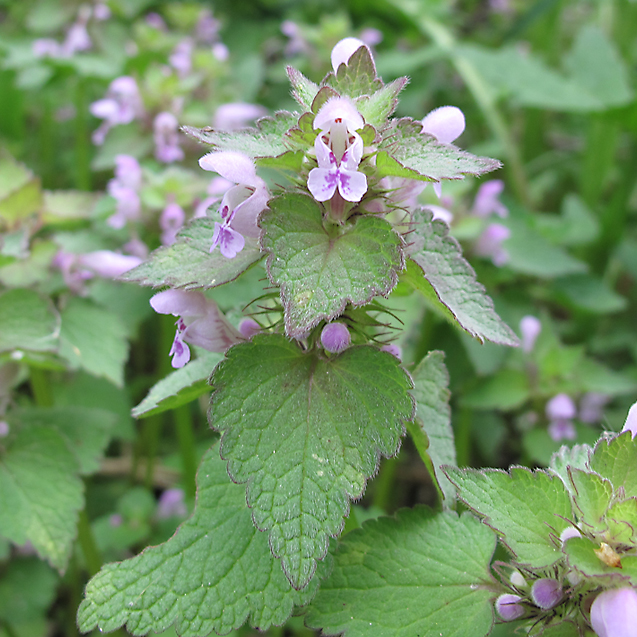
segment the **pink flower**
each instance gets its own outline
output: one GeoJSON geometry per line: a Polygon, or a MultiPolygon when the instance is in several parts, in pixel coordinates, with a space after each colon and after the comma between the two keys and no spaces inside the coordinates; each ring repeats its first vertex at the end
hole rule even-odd
{"type": "Polygon", "coordinates": [[[473,203],[472,214],[481,218],[485,218],[494,213],[502,218],[508,217],[508,209],[500,202],[498,198],[503,191],[504,187],[503,181],[495,179],[484,182],[479,188],[473,203]]]}
{"type": "Polygon", "coordinates": [[[606,590],[599,594],[595,599],[591,607],[591,624],[598,637],[637,637],[637,593],[634,588],[628,586],[622,588],[606,590]]]}
{"type": "Polygon", "coordinates": [[[107,185],[107,191],[117,202],[116,212],[106,221],[110,226],[119,229],[125,226],[127,222],[138,219],[141,208],[141,203],[138,193],[141,187],[142,179],[142,171],[140,165],[134,157],[127,155],[116,155],[115,160],[115,178],[109,181],[107,185]]]}
{"type": "Polygon", "coordinates": [[[171,488],[163,491],[159,499],[156,515],[158,519],[167,519],[173,517],[186,517],[188,513],[184,500],[185,500],[185,494],[183,490],[178,488],[171,488]]]}
{"type": "Polygon", "coordinates": [[[546,405],[545,411],[549,420],[568,419],[573,419],[576,415],[576,408],[572,399],[566,393],[560,393],[552,398],[546,405]]]}
{"type": "Polygon", "coordinates": [[[179,317],[176,323],[177,328],[175,338],[169,354],[173,356],[172,366],[176,368],[183,367],[190,359],[190,351],[187,343],[194,345],[213,352],[223,352],[229,347],[244,340],[241,334],[230,324],[214,302],[208,299],[200,292],[169,289],[154,295],[150,300],[150,304],[156,312],[164,314],[172,314],[179,317]]]}
{"type": "Polygon", "coordinates": [[[579,414],[578,416],[580,421],[591,424],[600,422],[603,417],[603,407],[610,401],[610,396],[597,392],[587,392],[581,399],[579,407],[579,414]]]}
{"type": "Polygon", "coordinates": [[[211,252],[219,245],[223,257],[234,258],[245,245],[244,236],[256,238],[259,233],[257,222],[258,216],[266,206],[269,195],[265,183],[256,173],[256,167],[252,159],[241,153],[226,151],[208,153],[198,161],[203,170],[215,171],[227,180],[236,184],[227,191],[222,199],[220,208],[222,223],[216,222],[211,252]]]}
{"type": "Polygon", "coordinates": [[[637,436],[637,402],[630,407],[625,423],[623,427],[622,432],[630,431],[633,439],[637,436]]]}
{"type": "Polygon", "coordinates": [[[337,189],[344,200],[352,202],[360,201],[367,190],[366,176],[357,170],[363,154],[363,141],[356,131],[364,126],[364,120],[350,99],[339,97],[329,99],[316,115],[313,126],[321,131],[314,144],[318,167],[309,172],[308,188],[317,201],[327,201],[333,197],[337,189]]]}
{"type": "Polygon", "coordinates": [[[264,107],[254,104],[237,102],[224,104],[217,108],[214,119],[214,128],[227,131],[239,129],[245,127],[250,122],[266,115],[267,111],[264,107]]]}
{"type": "Polygon", "coordinates": [[[520,329],[522,337],[522,348],[525,353],[529,353],[533,350],[536,340],[540,333],[542,328],[540,320],[531,315],[525,315],[520,322],[520,329]]]}
{"type": "Polygon", "coordinates": [[[162,212],[159,220],[159,224],[162,231],[161,238],[162,245],[167,246],[171,245],[175,242],[177,234],[183,225],[185,220],[185,213],[182,207],[175,202],[171,202],[166,206],[162,212]]]}
{"type": "Polygon", "coordinates": [[[104,141],[107,133],[114,125],[127,124],[143,114],[143,107],[136,81],[131,76],[121,76],[111,82],[105,98],[92,103],[89,110],[95,117],[105,120],[93,134],[92,139],[96,145],[101,145],[104,141]]]}
{"type": "Polygon", "coordinates": [[[321,343],[326,351],[333,353],[338,353],[349,347],[351,341],[351,337],[348,329],[346,325],[340,322],[335,322],[326,324],[321,333],[321,343]]]}
{"type": "Polygon", "coordinates": [[[153,124],[155,148],[155,158],[164,163],[171,163],[177,161],[181,161],[184,157],[184,152],[179,146],[178,123],[177,119],[172,113],[166,112],[161,112],[155,118],[153,124]]]}
{"type": "Polygon", "coordinates": [[[51,38],[40,38],[33,41],[32,48],[33,55],[38,58],[51,57],[61,57],[62,51],[60,44],[55,40],[51,38]]]}
{"type": "Polygon", "coordinates": [[[476,255],[483,257],[491,258],[492,262],[499,267],[505,264],[509,258],[508,252],[502,247],[502,243],[510,237],[511,231],[505,226],[498,223],[489,224],[477,241],[474,246],[474,251],[476,255]]]}
{"type": "Polygon", "coordinates": [[[178,43],[169,57],[169,64],[176,70],[179,77],[182,78],[188,75],[192,68],[192,54],[194,47],[193,41],[187,38],[178,43]]]}

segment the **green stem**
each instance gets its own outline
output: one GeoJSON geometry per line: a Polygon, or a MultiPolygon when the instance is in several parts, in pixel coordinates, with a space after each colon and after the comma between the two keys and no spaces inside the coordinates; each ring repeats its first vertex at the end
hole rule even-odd
{"type": "Polygon", "coordinates": [[[460,410],[459,417],[454,428],[457,459],[457,463],[459,467],[470,466],[471,456],[471,434],[472,418],[471,410],[464,408],[460,410]]]}
{"type": "Polygon", "coordinates": [[[90,191],[91,187],[90,154],[91,147],[89,138],[88,123],[88,107],[84,81],[80,79],[76,85],[75,100],[76,113],[75,120],[75,150],[76,186],[79,190],[90,191]]]}
{"type": "Polygon", "coordinates": [[[438,22],[426,16],[412,16],[417,22],[423,33],[427,34],[447,55],[457,71],[471,92],[486,121],[492,132],[496,137],[506,154],[508,171],[511,176],[513,187],[517,196],[525,206],[530,206],[530,201],[528,185],[520,153],[503,117],[496,106],[494,97],[492,92],[474,64],[462,55],[459,51],[453,36],[445,27],[438,22]]]}
{"type": "Polygon", "coordinates": [[[103,561],[98,548],[85,510],[80,512],[78,523],[78,541],[83,553],[88,571],[91,576],[95,575],[101,568],[103,561]]]}
{"type": "Polygon", "coordinates": [[[154,481],[154,474],[155,462],[159,445],[162,427],[162,414],[147,417],[144,421],[141,438],[142,447],[146,460],[146,471],[144,481],[145,486],[149,489],[152,489],[154,481]]]}
{"type": "Polygon", "coordinates": [[[399,458],[391,458],[389,459],[383,459],[379,473],[374,482],[374,488],[373,505],[380,507],[384,512],[389,512],[388,506],[391,505],[391,501],[397,468],[400,461],[399,458]]]}
{"type": "Polygon", "coordinates": [[[40,407],[50,407],[54,404],[52,391],[51,390],[47,374],[41,369],[33,367],[30,370],[30,376],[29,380],[33,396],[36,404],[40,407]]]}
{"type": "Polygon", "coordinates": [[[173,414],[176,427],[176,431],[179,445],[182,463],[183,480],[185,492],[188,497],[194,498],[196,493],[197,454],[195,448],[195,441],[191,411],[189,405],[184,405],[173,410],[173,414]]]}

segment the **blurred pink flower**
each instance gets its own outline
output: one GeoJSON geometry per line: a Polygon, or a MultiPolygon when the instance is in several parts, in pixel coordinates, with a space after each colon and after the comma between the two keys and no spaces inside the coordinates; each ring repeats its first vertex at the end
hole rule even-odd
{"type": "Polygon", "coordinates": [[[522,348],[525,353],[529,353],[533,350],[536,340],[540,333],[542,328],[540,320],[531,315],[525,315],[520,322],[520,329],[522,337],[522,348]]]}
{"type": "Polygon", "coordinates": [[[169,64],[177,71],[177,75],[181,78],[186,77],[192,69],[192,55],[194,48],[194,44],[190,38],[186,38],[177,44],[169,57],[169,64]]]}
{"type": "Polygon", "coordinates": [[[226,131],[236,130],[246,126],[252,121],[267,114],[267,110],[263,107],[258,105],[247,103],[238,102],[223,104],[217,108],[214,119],[214,128],[226,131]]]}
{"type": "Polygon", "coordinates": [[[175,242],[178,231],[181,229],[185,221],[185,213],[182,207],[175,202],[171,202],[166,206],[162,212],[159,220],[159,224],[162,231],[161,238],[162,245],[167,246],[171,245],[175,242]]]}
{"type": "Polygon", "coordinates": [[[127,222],[138,219],[141,208],[141,203],[138,192],[141,188],[142,180],[142,170],[137,160],[129,155],[116,155],[115,160],[115,177],[107,183],[107,191],[117,202],[116,212],[106,221],[110,226],[117,229],[123,228],[127,222]]]}
{"type": "Polygon", "coordinates": [[[161,112],[155,118],[153,124],[155,148],[155,158],[164,163],[170,163],[183,160],[184,153],[179,144],[178,122],[176,117],[172,113],[166,112],[161,112]]]}
{"type": "Polygon", "coordinates": [[[172,314],[179,317],[176,323],[177,328],[174,340],[169,355],[173,355],[172,366],[176,368],[183,367],[190,359],[190,351],[187,343],[194,345],[213,352],[223,352],[229,347],[244,340],[243,336],[231,325],[220,311],[215,302],[207,298],[200,292],[196,292],[172,289],[168,289],[153,296],[150,300],[150,304],[156,312],[163,314],[172,314]]]}
{"type": "Polygon", "coordinates": [[[361,47],[363,46],[369,49],[364,41],[351,37],[340,40],[333,48],[331,54],[331,61],[334,72],[337,72],[341,64],[347,64],[352,55],[361,47]]]}
{"type": "Polygon", "coordinates": [[[494,213],[502,218],[508,217],[508,209],[500,202],[498,198],[504,190],[504,181],[495,179],[484,182],[479,188],[475,198],[471,212],[477,217],[485,218],[494,213]]]}
{"type": "Polygon", "coordinates": [[[629,586],[606,590],[597,595],[591,607],[591,624],[598,637],[637,637],[637,591],[629,586]]]}
{"type": "Polygon", "coordinates": [[[474,245],[474,251],[476,255],[487,258],[491,258],[492,262],[498,267],[503,265],[508,261],[509,257],[508,252],[503,248],[502,243],[510,237],[511,233],[508,227],[498,223],[493,223],[488,225],[474,245]]]}
{"type": "Polygon", "coordinates": [[[143,105],[136,81],[131,76],[121,76],[112,81],[104,98],[92,103],[89,110],[95,117],[105,120],[93,133],[92,140],[97,145],[103,144],[107,133],[114,125],[127,124],[143,114],[143,105]]]}

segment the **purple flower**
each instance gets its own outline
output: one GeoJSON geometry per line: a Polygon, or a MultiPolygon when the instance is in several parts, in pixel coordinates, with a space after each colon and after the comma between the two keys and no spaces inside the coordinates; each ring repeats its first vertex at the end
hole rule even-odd
{"type": "Polygon", "coordinates": [[[230,324],[214,302],[208,299],[200,292],[169,289],[154,295],[150,300],[150,304],[156,312],[163,314],[172,314],[179,317],[176,323],[177,328],[175,338],[169,354],[173,356],[172,366],[176,368],[183,367],[190,359],[190,351],[187,343],[194,345],[213,352],[224,352],[228,347],[244,340],[241,334],[230,324]]]}
{"type": "Polygon", "coordinates": [[[267,112],[265,108],[255,104],[236,102],[238,103],[229,103],[219,106],[216,111],[214,119],[214,127],[221,130],[230,131],[245,127],[248,123],[260,117],[264,116],[267,112]]]}
{"type": "Polygon", "coordinates": [[[550,609],[556,606],[561,600],[563,596],[563,591],[561,583],[558,580],[550,578],[541,578],[534,582],[531,589],[531,596],[535,605],[544,610],[550,609]]]}
{"type": "Polygon", "coordinates": [[[62,50],[60,44],[55,40],[51,38],[40,38],[33,41],[32,48],[33,55],[38,58],[51,57],[60,57],[62,54],[62,50]]]}
{"type": "Polygon", "coordinates": [[[431,211],[433,215],[432,220],[436,220],[436,219],[444,221],[447,225],[451,225],[453,218],[453,213],[444,207],[432,204],[427,204],[424,208],[431,211]]]}
{"type": "Polygon", "coordinates": [[[185,213],[182,207],[174,202],[170,202],[162,212],[159,220],[159,224],[162,231],[161,238],[162,245],[167,246],[171,245],[175,242],[177,234],[183,225],[185,220],[185,213]]]}
{"type": "Polygon", "coordinates": [[[364,42],[356,38],[348,37],[338,42],[331,51],[331,58],[332,66],[335,72],[337,72],[341,64],[347,65],[350,58],[359,48],[363,46],[369,48],[364,42]]]}
{"type": "Polygon", "coordinates": [[[8,423],[4,420],[0,420],[0,438],[4,438],[8,435],[10,431],[10,427],[8,423]]]}
{"type": "Polygon", "coordinates": [[[581,533],[577,528],[573,526],[569,526],[562,531],[560,535],[560,542],[563,544],[569,540],[574,538],[581,537],[581,533]]]}
{"type": "Polygon", "coordinates": [[[507,251],[502,247],[502,243],[510,237],[510,229],[503,225],[498,223],[493,223],[488,225],[476,242],[474,246],[474,251],[476,255],[483,257],[490,258],[494,264],[499,267],[505,264],[508,260],[509,256],[507,251]]]}
{"type": "Polygon", "coordinates": [[[186,77],[192,69],[192,54],[194,47],[192,40],[187,38],[178,43],[169,57],[169,64],[177,71],[177,75],[181,78],[186,77]]]}
{"type": "Polygon", "coordinates": [[[348,328],[345,324],[338,322],[326,324],[321,333],[321,342],[326,351],[333,353],[338,353],[350,346],[351,338],[348,328]]]}
{"type": "Polygon", "coordinates": [[[387,352],[391,354],[399,360],[402,360],[402,351],[401,347],[395,344],[391,343],[381,347],[381,351],[387,352]]]}
{"type": "Polygon", "coordinates": [[[167,519],[173,517],[186,517],[188,512],[184,501],[185,499],[185,494],[183,490],[178,488],[171,488],[163,491],[159,499],[156,515],[158,519],[167,519]]]}
{"type": "Polygon", "coordinates": [[[569,420],[562,419],[549,422],[548,432],[552,440],[558,442],[562,440],[575,440],[577,436],[577,433],[573,423],[569,420]]]}
{"type": "Polygon", "coordinates": [[[249,339],[261,331],[261,327],[253,318],[243,318],[239,325],[239,331],[245,339],[249,339]]]}
{"type": "Polygon", "coordinates": [[[233,259],[245,245],[244,236],[256,238],[259,233],[257,222],[258,216],[266,206],[269,195],[265,183],[256,173],[256,167],[252,159],[241,153],[226,151],[209,153],[198,161],[203,170],[215,171],[224,178],[236,184],[226,192],[221,202],[220,208],[222,223],[216,222],[211,251],[212,252],[218,245],[223,256],[233,259]]]}
{"type": "Polygon", "coordinates": [[[127,124],[143,114],[143,107],[136,81],[131,76],[121,76],[111,82],[105,98],[92,103],[89,110],[95,117],[105,120],[93,134],[92,139],[96,145],[101,145],[104,141],[107,133],[114,125],[127,124]]]}
{"type": "Polygon", "coordinates": [[[503,181],[495,179],[484,182],[479,188],[473,203],[472,214],[478,217],[485,218],[494,213],[502,218],[508,217],[508,210],[498,199],[504,189],[504,185],[503,181]]]}
{"type": "Polygon", "coordinates": [[[111,16],[111,11],[109,7],[106,3],[102,2],[97,2],[94,7],[93,14],[97,21],[103,21],[108,20],[111,16]]]}
{"type": "Polygon", "coordinates": [[[141,208],[141,203],[138,193],[141,187],[142,177],[141,167],[134,157],[127,155],[116,155],[115,160],[115,178],[109,181],[107,185],[107,192],[117,201],[116,212],[106,221],[110,226],[119,229],[123,228],[127,222],[138,219],[141,208]]]}
{"type": "Polygon", "coordinates": [[[300,27],[294,22],[290,20],[286,20],[281,23],[281,32],[291,40],[285,45],[285,56],[292,56],[303,53],[308,54],[311,52],[311,48],[306,40],[300,27]]]}
{"type": "Polygon", "coordinates": [[[495,608],[498,615],[506,622],[515,620],[521,617],[525,614],[525,608],[522,604],[522,598],[517,595],[508,593],[499,596],[495,603],[495,608]]]}
{"type": "Polygon", "coordinates": [[[529,353],[533,350],[536,340],[540,333],[542,328],[540,320],[531,315],[525,315],[520,322],[520,329],[522,337],[522,348],[524,352],[529,353]]]}
{"type": "Polygon", "coordinates": [[[79,266],[85,268],[99,276],[105,278],[115,278],[119,276],[140,264],[143,260],[136,256],[126,255],[107,250],[101,250],[78,255],[77,262],[79,266]]]}
{"type": "Polygon", "coordinates": [[[591,607],[591,624],[598,637],[637,637],[637,592],[631,586],[603,591],[595,599],[591,607]]]}
{"type": "Polygon", "coordinates": [[[340,160],[336,159],[334,152],[327,146],[320,135],[315,140],[315,150],[318,162],[318,167],[311,170],[308,179],[308,188],[316,200],[321,202],[329,200],[333,197],[337,189],[340,194],[346,201],[355,202],[360,201],[367,190],[367,183],[366,176],[357,170],[362,155],[363,145],[362,139],[355,133],[354,142],[344,152],[340,160]]]}
{"type": "Polygon", "coordinates": [[[123,518],[121,514],[117,513],[113,514],[109,517],[109,525],[113,528],[117,528],[121,526],[123,522],[123,518]]]}
{"type": "Polygon", "coordinates": [[[609,402],[610,398],[608,395],[597,392],[587,392],[582,398],[580,402],[578,416],[580,421],[591,424],[600,422],[603,417],[603,407],[609,402]]]}
{"type": "Polygon", "coordinates": [[[630,431],[633,439],[637,436],[637,402],[630,407],[624,426],[623,425],[622,432],[630,431]]]}
{"type": "Polygon", "coordinates": [[[62,57],[71,57],[77,52],[88,50],[92,47],[92,41],[86,27],[86,22],[79,20],[68,29],[63,45],[62,43],[62,57]]]}
{"type": "Polygon", "coordinates": [[[545,409],[546,416],[550,420],[571,419],[575,417],[577,412],[576,407],[572,399],[566,393],[560,393],[547,402],[545,409]]]}
{"type": "Polygon", "coordinates": [[[166,112],[161,112],[155,118],[153,124],[155,148],[155,158],[164,163],[171,163],[177,161],[181,161],[184,157],[184,152],[179,146],[178,123],[177,119],[172,113],[166,112]]]}
{"type": "Polygon", "coordinates": [[[221,42],[216,42],[212,47],[212,53],[216,60],[221,61],[221,62],[226,61],[229,57],[229,51],[226,45],[221,42]]]}
{"type": "Polygon", "coordinates": [[[326,201],[332,198],[337,190],[346,201],[355,202],[359,201],[367,190],[366,176],[357,170],[363,154],[363,141],[355,131],[364,126],[364,120],[350,99],[339,97],[329,99],[316,115],[313,126],[321,131],[317,137],[314,144],[318,167],[309,172],[308,188],[317,201],[326,201]]]}
{"type": "Polygon", "coordinates": [[[220,25],[219,22],[208,9],[204,9],[201,13],[199,18],[195,27],[196,35],[197,40],[205,44],[212,45],[217,38],[220,25]]]}
{"type": "Polygon", "coordinates": [[[148,26],[157,30],[164,31],[167,29],[166,24],[163,18],[159,14],[155,12],[148,13],[145,18],[145,21],[148,26]]]}

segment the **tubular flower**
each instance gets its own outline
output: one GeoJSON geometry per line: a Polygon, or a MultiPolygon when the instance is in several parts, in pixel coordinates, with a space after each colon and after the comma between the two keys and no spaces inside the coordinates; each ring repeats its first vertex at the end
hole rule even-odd
{"type": "Polygon", "coordinates": [[[215,223],[211,252],[219,245],[222,256],[233,259],[243,248],[245,244],[244,236],[256,238],[258,234],[257,217],[266,206],[269,195],[264,181],[256,173],[256,167],[252,159],[241,153],[226,151],[209,153],[200,159],[199,164],[205,170],[214,171],[236,185],[227,190],[221,202],[220,209],[222,223],[215,223]]]}
{"type": "Polygon", "coordinates": [[[231,346],[243,340],[242,336],[227,320],[221,312],[214,301],[207,299],[202,293],[170,289],[154,295],[150,300],[150,304],[156,312],[164,314],[172,314],[179,317],[176,323],[177,328],[174,340],[169,355],[173,356],[172,366],[176,368],[183,367],[190,359],[190,352],[187,342],[212,352],[223,352],[231,346]]]}
{"type": "Polygon", "coordinates": [[[341,97],[336,97],[329,100],[319,111],[314,120],[314,128],[321,131],[317,137],[314,146],[318,163],[318,167],[309,172],[308,189],[317,201],[326,201],[332,198],[337,190],[346,201],[359,202],[367,190],[366,176],[357,170],[363,154],[363,140],[355,131],[364,126],[364,120],[351,101],[341,97]]]}

